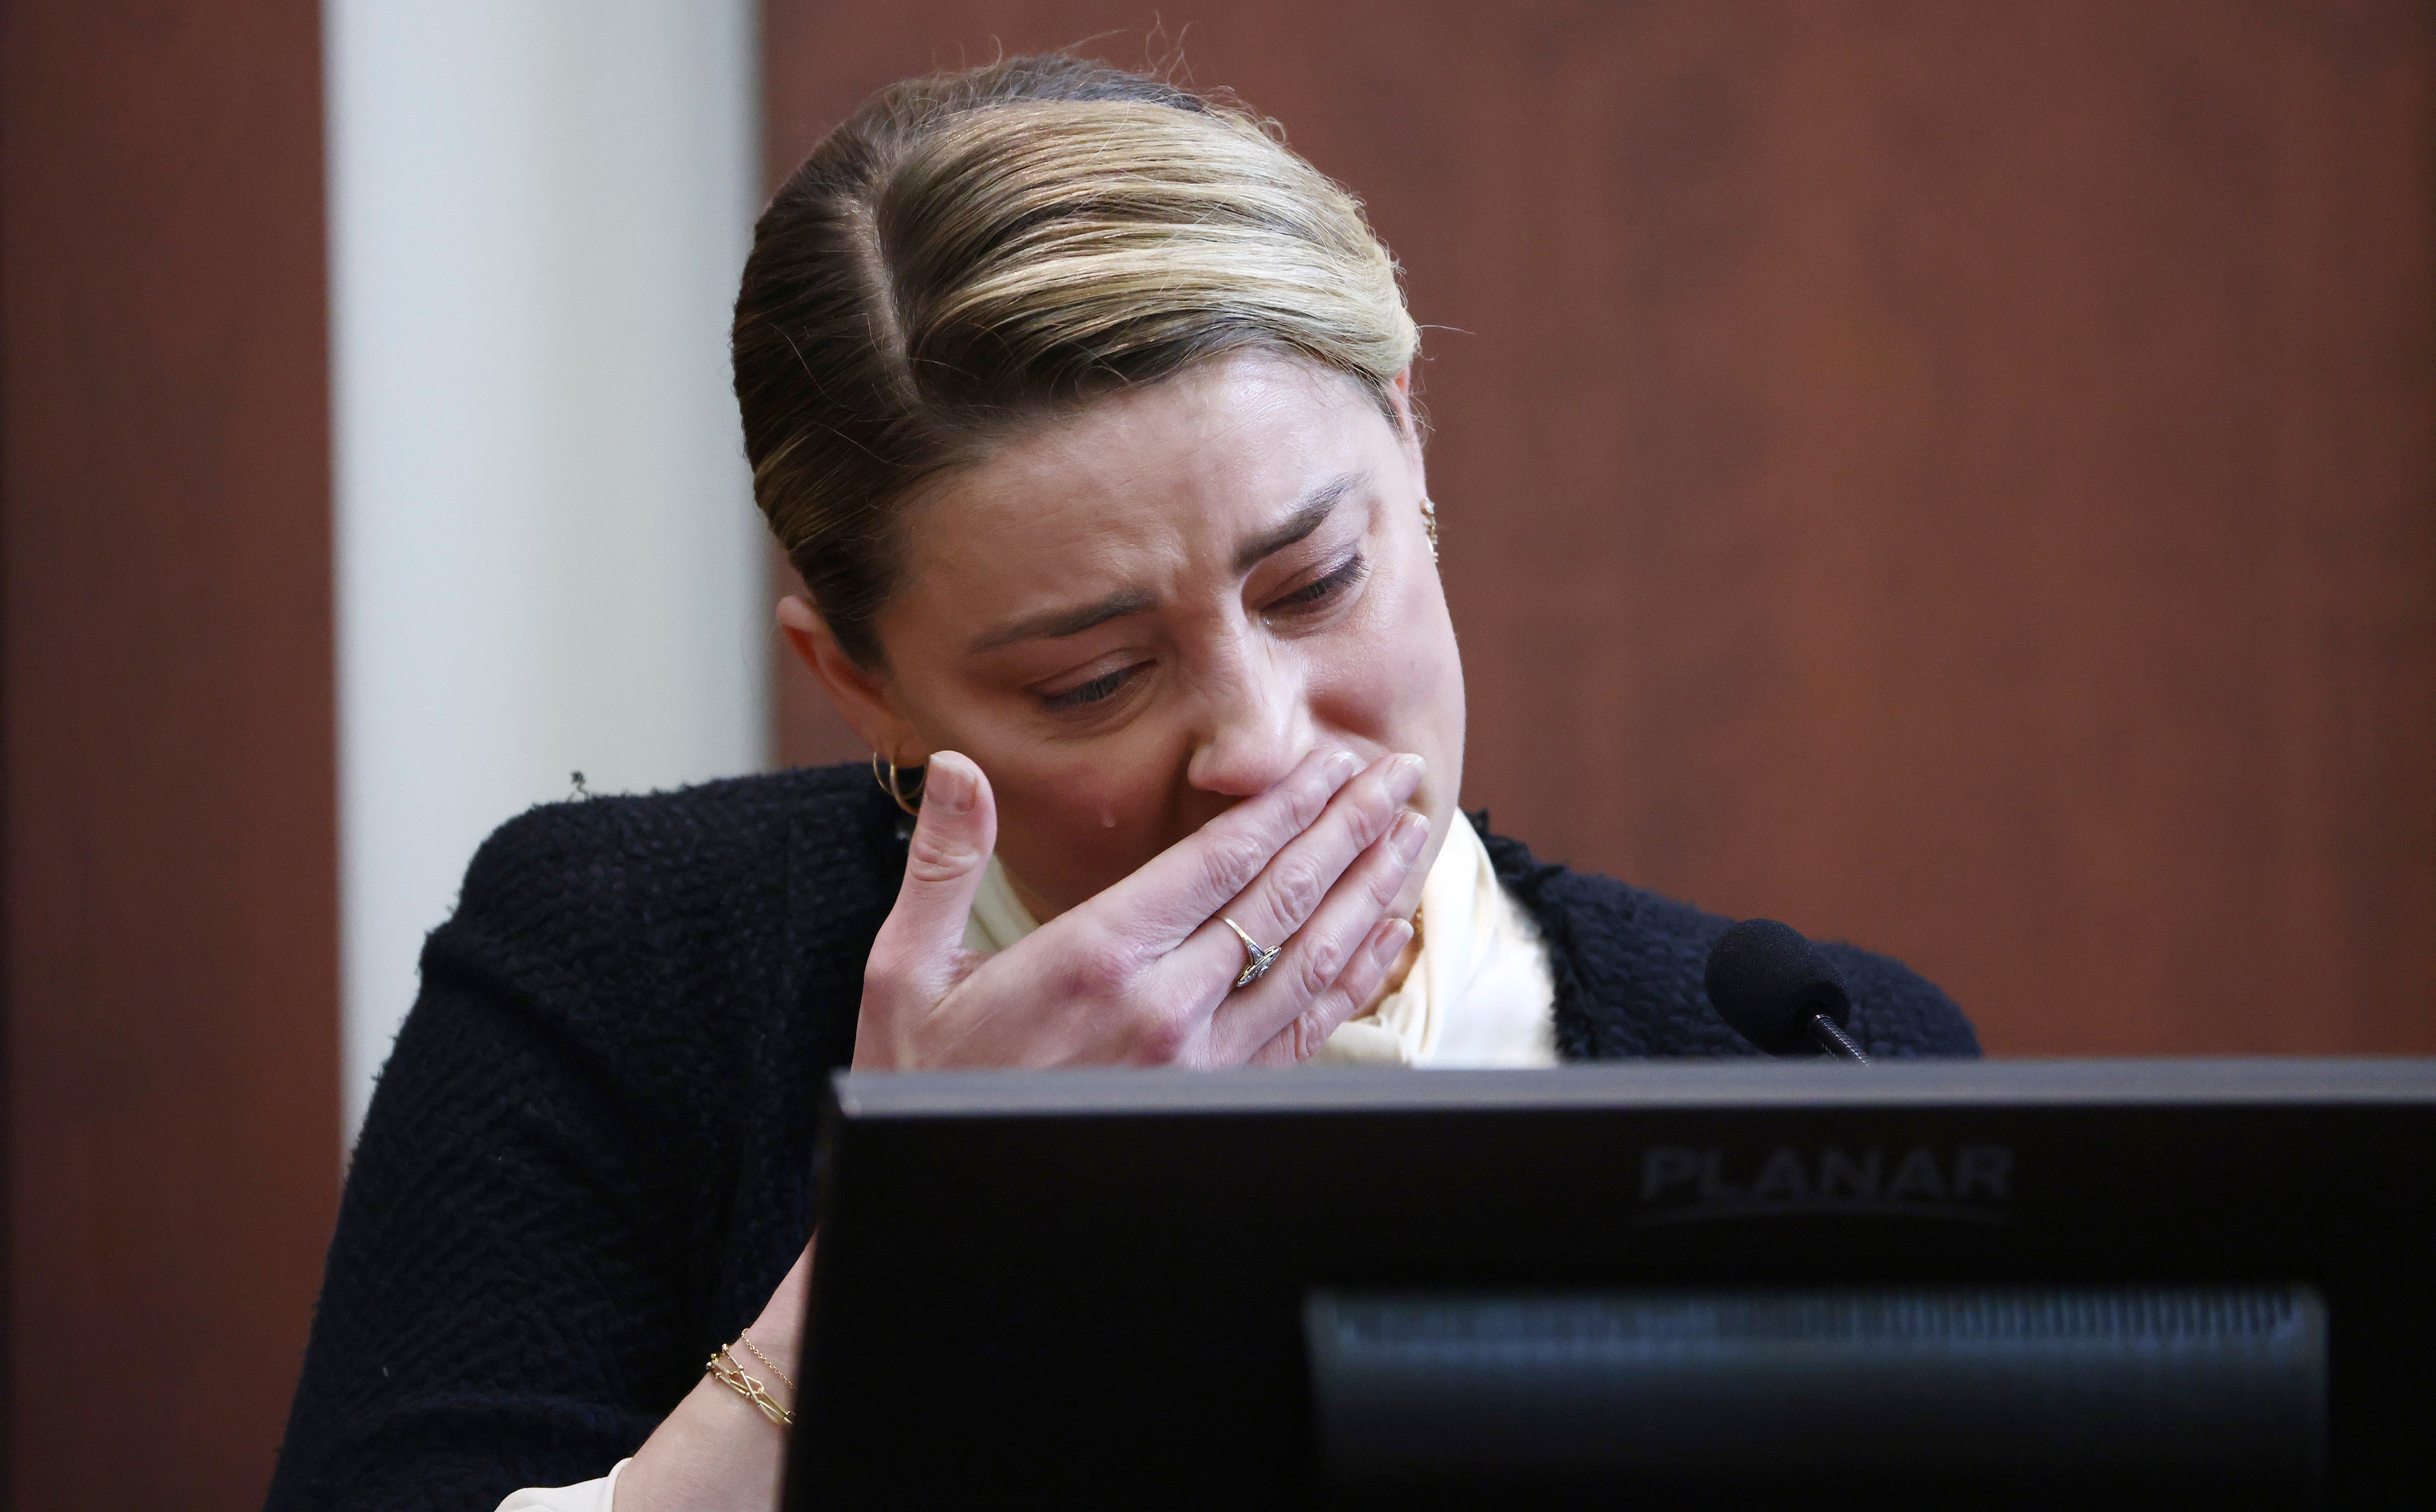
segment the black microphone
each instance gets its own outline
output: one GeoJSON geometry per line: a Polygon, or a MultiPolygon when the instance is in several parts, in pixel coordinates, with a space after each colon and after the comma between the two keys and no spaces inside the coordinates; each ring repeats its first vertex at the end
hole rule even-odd
{"type": "Polygon", "coordinates": [[[1846,1032],[1852,1007],[1839,974],[1820,951],[1791,927],[1770,919],[1749,919],[1730,927],[1712,948],[1705,969],[1704,985],[1711,1001],[1724,1020],[1762,1051],[1775,1056],[1831,1055],[1867,1066],[1869,1059],[1846,1032]]]}

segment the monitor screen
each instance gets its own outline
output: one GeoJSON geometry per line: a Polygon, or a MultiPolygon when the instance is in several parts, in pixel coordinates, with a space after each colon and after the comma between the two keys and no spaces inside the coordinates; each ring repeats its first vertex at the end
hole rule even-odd
{"type": "Polygon", "coordinates": [[[1888,1504],[2315,1506],[2425,1506],[2436,1464],[2436,1062],[2210,1061],[1628,1064],[1522,1072],[1008,1072],[839,1077],[822,1138],[819,1232],[790,1507],[979,1503],[1050,1495],[1066,1506],[1414,1506],[1888,1504]]]}

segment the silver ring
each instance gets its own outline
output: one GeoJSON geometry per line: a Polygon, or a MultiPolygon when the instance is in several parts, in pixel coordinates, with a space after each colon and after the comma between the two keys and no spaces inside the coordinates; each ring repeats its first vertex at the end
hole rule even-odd
{"type": "Polygon", "coordinates": [[[1230,918],[1222,916],[1222,920],[1239,938],[1248,953],[1248,963],[1233,983],[1237,989],[1249,984],[1263,976],[1279,955],[1282,947],[1270,947],[1259,945],[1230,918]]]}

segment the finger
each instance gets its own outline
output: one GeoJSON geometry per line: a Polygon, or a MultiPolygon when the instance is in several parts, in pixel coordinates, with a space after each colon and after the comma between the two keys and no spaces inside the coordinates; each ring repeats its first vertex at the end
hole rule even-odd
{"type": "Polygon", "coordinates": [[[1351,752],[1339,750],[1312,752],[1282,780],[1263,793],[1236,805],[1105,892],[1092,904],[1124,919],[1126,934],[1140,941],[1151,954],[1163,954],[1174,948],[1241,894],[1279,851],[1323,815],[1331,798],[1361,768],[1351,752]]]}
{"type": "Polygon", "coordinates": [[[866,974],[867,985],[884,982],[924,1005],[934,1003],[973,966],[961,950],[966,922],[995,844],[995,808],[987,780],[976,763],[956,752],[939,752],[928,761],[921,802],[897,900],[875,939],[866,974]]]}
{"type": "MultiPolygon", "coordinates": [[[[1366,850],[1262,978],[1228,995],[1212,1014],[1209,1031],[1211,1059],[1222,1066],[1245,1059],[1335,989],[1402,888],[1413,865],[1426,846],[1430,829],[1428,819],[1408,810],[1398,815],[1387,834],[1366,850]]],[[[1367,994],[1352,1005],[1358,1012],[1367,994]]]]}
{"type": "MultiPolygon", "coordinates": [[[[1280,946],[1294,938],[1315,913],[1349,866],[1393,826],[1422,777],[1426,766],[1418,756],[1401,755],[1375,763],[1335,794],[1321,818],[1279,851],[1256,879],[1219,912],[1220,917],[1175,951],[1173,959],[1181,966],[1209,978],[1228,962],[1241,971],[1244,945],[1221,920],[1230,919],[1262,946],[1280,946]]],[[[1366,930],[1376,914],[1359,925],[1366,930]]]]}
{"type": "Polygon", "coordinates": [[[1415,934],[1410,923],[1391,918],[1380,920],[1372,929],[1339,980],[1248,1058],[1252,1066],[1295,1066],[1312,1058],[1343,1024],[1361,1016],[1415,934]]]}

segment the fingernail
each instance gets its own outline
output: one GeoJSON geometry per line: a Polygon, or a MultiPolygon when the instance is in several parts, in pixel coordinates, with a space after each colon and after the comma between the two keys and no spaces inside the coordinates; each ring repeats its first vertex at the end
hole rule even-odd
{"type": "Polygon", "coordinates": [[[1399,803],[1417,790],[1426,770],[1426,762],[1418,755],[1406,754],[1399,756],[1393,765],[1388,780],[1389,789],[1399,803]]]}
{"type": "Polygon", "coordinates": [[[1414,931],[1410,924],[1401,920],[1387,920],[1383,925],[1372,948],[1373,962],[1383,970],[1391,968],[1412,936],[1414,931]]]}
{"type": "Polygon", "coordinates": [[[942,760],[935,755],[930,763],[925,783],[925,802],[936,801],[945,812],[961,813],[970,811],[975,806],[978,784],[965,758],[958,756],[953,761],[942,760]]]}
{"type": "Polygon", "coordinates": [[[1332,785],[1341,786],[1359,769],[1360,763],[1352,752],[1341,748],[1328,756],[1323,770],[1332,785]]]}
{"type": "Polygon", "coordinates": [[[1417,812],[1406,810],[1400,814],[1391,831],[1391,843],[1397,855],[1406,866],[1411,865],[1420,852],[1429,834],[1430,826],[1426,818],[1417,812]]]}

